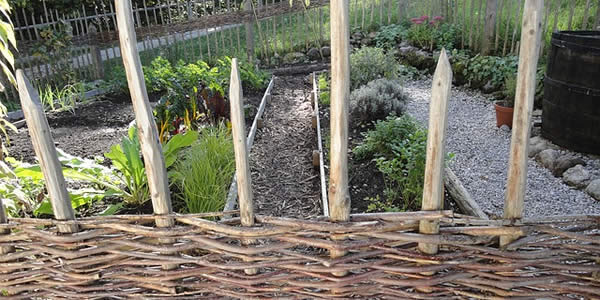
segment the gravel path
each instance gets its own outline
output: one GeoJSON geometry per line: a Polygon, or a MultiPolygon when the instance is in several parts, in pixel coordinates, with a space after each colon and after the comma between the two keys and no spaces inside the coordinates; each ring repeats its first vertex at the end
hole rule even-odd
{"type": "Polygon", "coordinates": [[[311,126],[311,116],[313,111],[310,101],[310,87],[303,76],[294,77],[276,77],[272,93],[272,99],[267,105],[263,116],[264,127],[257,132],[256,139],[250,155],[250,161],[254,194],[257,213],[265,215],[305,218],[321,215],[319,173],[312,165],[312,152],[316,147],[316,133],[311,126]]]}
{"type": "MultiPolygon", "coordinates": [[[[474,199],[489,216],[496,217],[502,215],[510,145],[510,133],[495,127],[495,115],[492,102],[479,92],[463,87],[453,87],[448,110],[447,151],[456,154],[450,166],[461,180],[474,199]]],[[[530,217],[534,216],[580,214],[600,214],[600,203],[582,191],[571,188],[563,183],[561,179],[553,176],[550,171],[538,165],[531,157],[528,162],[528,172],[527,189],[524,207],[524,215],[530,217]]],[[[427,127],[429,101],[431,94],[431,78],[405,82],[405,91],[411,98],[407,112],[427,127]]]]}

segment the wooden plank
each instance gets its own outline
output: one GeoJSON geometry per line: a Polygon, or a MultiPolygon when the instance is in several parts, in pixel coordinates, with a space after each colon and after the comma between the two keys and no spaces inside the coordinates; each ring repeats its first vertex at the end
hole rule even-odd
{"type": "Polygon", "coordinates": [[[484,0],[479,0],[479,5],[478,9],[477,22],[476,28],[477,32],[476,41],[474,41],[474,47],[473,45],[471,46],[474,50],[475,48],[479,49],[481,48],[482,34],[483,30],[481,25],[483,17],[482,9],[484,0]]]}
{"type": "MultiPolygon", "coordinates": [[[[446,154],[445,149],[445,135],[447,124],[447,107],[450,96],[452,83],[452,70],[445,49],[442,49],[433,78],[432,85],[428,130],[424,183],[422,205],[422,211],[443,210],[443,205],[444,195],[443,182],[444,166],[446,154]]],[[[420,220],[420,233],[427,234],[437,234],[439,231],[439,223],[427,220],[420,220]]],[[[419,249],[423,252],[429,254],[436,254],[439,246],[435,244],[419,243],[419,249]]]]}
{"type": "Polygon", "coordinates": [[[553,25],[553,32],[556,32],[558,28],[558,18],[560,10],[561,4],[561,0],[554,0],[556,5],[558,6],[554,9],[554,13],[553,18],[554,16],[553,25]]]}
{"type": "Polygon", "coordinates": [[[508,5],[507,12],[505,32],[504,41],[503,45],[502,56],[505,56],[508,44],[509,31],[510,29],[511,19],[513,15],[511,14],[510,14],[513,8],[512,5],[514,1],[508,1],[508,5]]]}
{"type": "Polygon", "coordinates": [[[488,219],[488,217],[483,211],[480,207],[475,200],[473,200],[470,194],[456,175],[449,167],[444,167],[444,185],[448,193],[458,206],[465,214],[484,219],[488,219]]]}
{"type": "MultiPolygon", "coordinates": [[[[172,214],[172,207],[166,169],[161,146],[158,140],[158,135],[149,101],[139,55],[137,49],[137,43],[130,1],[120,1],[116,0],[115,4],[121,51],[131,97],[136,118],[136,123],[139,138],[151,195],[154,213],[158,215],[172,214]]],[[[168,227],[174,224],[171,218],[156,219],[157,227],[168,227]]]]}
{"type": "Polygon", "coordinates": [[[469,25],[469,39],[468,37],[469,44],[468,46],[472,48],[473,46],[473,32],[475,28],[474,27],[474,19],[475,9],[474,11],[475,5],[475,1],[477,0],[471,0],[470,14],[469,25]]]}
{"type": "MultiPolygon", "coordinates": [[[[499,5],[498,4],[499,9],[496,21],[496,29],[494,45],[494,51],[496,52],[498,51],[500,34],[500,29],[501,29],[503,13],[505,4],[504,0],[500,0],[499,5]]],[[[506,2],[511,1],[509,0],[506,2]]]]}
{"type": "MultiPolygon", "coordinates": [[[[42,171],[47,191],[54,214],[55,219],[60,220],[74,220],[75,216],[67,189],[61,166],[47,120],[37,92],[25,76],[23,70],[19,69],[16,73],[16,77],[18,86],[21,105],[27,124],[32,143],[42,171]]],[[[57,226],[60,232],[67,233],[78,232],[78,226],[73,224],[71,225],[61,225],[57,226]]]]}
{"type": "Polygon", "coordinates": [[[326,175],[324,167],[324,155],[322,139],[320,119],[319,110],[319,94],[317,80],[317,76],[314,72],[312,73],[313,89],[314,109],[316,118],[317,141],[319,156],[319,166],[321,189],[321,193],[323,212],[324,216],[329,217],[329,207],[327,191],[326,175]]]}
{"type": "Polygon", "coordinates": [[[495,35],[494,31],[496,27],[496,13],[498,9],[498,0],[487,0],[485,19],[484,37],[483,38],[481,51],[482,55],[490,55],[492,48],[492,44],[494,40],[495,35]]]}
{"type": "Polygon", "coordinates": [[[517,13],[515,17],[514,28],[511,43],[511,53],[514,53],[515,49],[515,45],[517,32],[519,28],[519,26],[518,26],[521,14],[521,9],[523,6],[523,0],[519,0],[518,6],[517,9],[517,13]]]}
{"type": "MultiPolygon", "coordinates": [[[[590,0],[586,0],[586,6],[585,4],[584,14],[582,22],[582,30],[586,30],[587,28],[589,14],[590,6],[590,0]]],[[[546,28],[547,14],[546,12],[544,24],[544,29],[546,28]]]]}
{"type": "Polygon", "coordinates": [[[236,174],[238,189],[238,200],[240,211],[240,218],[243,226],[250,226],[254,225],[254,215],[253,194],[251,186],[251,178],[245,134],[245,123],[243,107],[243,96],[240,77],[237,62],[237,58],[232,58],[232,66],[229,91],[231,111],[231,117],[232,135],[234,144],[236,167],[236,174]]]}
{"type": "MultiPolygon", "coordinates": [[[[543,0],[526,0],[523,16],[519,62],[514,110],[508,176],[504,212],[504,219],[518,219],[522,217],[524,197],[525,197],[527,174],[527,166],[531,119],[536,85],[536,74],[539,55],[539,49],[541,42],[541,31],[543,12],[543,0]]],[[[501,246],[506,245],[516,239],[516,236],[505,236],[500,239],[501,246]]]]}
{"type": "MultiPolygon", "coordinates": [[[[255,55],[254,44],[254,27],[252,23],[250,22],[245,22],[244,24],[245,28],[246,40],[246,52],[249,63],[253,63],[255,55]]],[[[244,11],[252,11],[252,2],[249,0],[245,0],[243,4],[244,11]]]]}
{"type": "Polygon", "coordinates": [[[464,49],[465,47],[466,34],[467,30],[466,10],[466,6],[467,0],[461,0],[463,1],[462,14],[462,28],[463,26],[461,33],[461,48],[464,49]]]}
{"type": "Polygon", "coordinates": [[[576,4],[577,4],[576,1],[569,1],[571,5],[570,6],[568,21],[568,29],[569,31],[573,29],[572,25],[573,21],[573,18],[575,10],[576,4]]]}
{"type": "Polygon", "coordinates": [[[596,30],[600,30],[600,0],[598,0],[597,9],[595,20],[594,27],[593,29],[596,30]]]}
{"type": "Polygon", "coordinates": [[[331,159],[330,176],[329,197],[330,201],[329,206],[332,221],[347,221],[350,213],[350,198],[348,190],[348,108],[350,72],[349,57],[349,32],[348,5],[346,1],[332,1],[330,5],[331,41],[331,103],[330,107],[331,121],[331,159]]]}

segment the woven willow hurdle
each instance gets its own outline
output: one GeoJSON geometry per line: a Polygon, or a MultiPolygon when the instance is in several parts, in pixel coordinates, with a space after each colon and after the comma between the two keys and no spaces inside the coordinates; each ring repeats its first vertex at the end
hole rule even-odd
{"type": "Polygon", "coordinates": [[[539,30],[543,0],[526,0],[506,203],[504,220],[484,220],[442,210],[442,160],[448,100],[452,73],[444,50],[433,80],[423,210],[418,212],[349,215],[346,162],[347,132],[347,116],[348,74],[348,1],[331,1],[332,31],[332,157],[329,211],[331,215],[304,220],[254,215],[241,109],[242,95],[236,59],[232,64],[230,94],[240,210],[221,213],[190,215],[173,214],[160,149],[137,54],[129,1],[117,0],[116,4],[124,59],[150,185],[155,215],[95,217],[75,219],[65,187],[47,122],[37,96],[22,72],[17,72],[22,101],[35,150],[43,170],[56,219],[7,219],[0,208],[0,291],[4,297],[16,299],[76,298],[87,299],[159,298],[195,299],[200,298],[288,299],[356,298],[383,299],[447,299],[462,298],[485,299],[515,298],[524,299],[600,299],[600,216],[565,216],[528,219],[521,218],[525,188],[527,146],[540,37],[539,30]]]}

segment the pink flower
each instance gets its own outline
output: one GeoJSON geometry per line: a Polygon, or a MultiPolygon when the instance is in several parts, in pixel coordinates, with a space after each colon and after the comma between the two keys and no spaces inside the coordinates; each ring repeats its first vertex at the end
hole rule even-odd
{"type": "Polygon", "coordinates": [[[443,19],[443,17],[441,16],[436,16],[433,18],[433,20],[438,21],[444,20],[443,19]]]}
{"type": "Polygon", "coordinates": [[[416,24],[423,24],[424,21],[419,19],[418,19],[413,23],[416,24]]]}
{"type": "Polygon", "coordinates": [[[409,20],[413,23],[417,23],[415,22],[422,20],[418,18],[412,18],[409,20]]]}
{"type": "Polygon", "coordinates": [[[424,16],[421,16],[421,20],[426,20],[430,18],[426,15],[422,15],[424,16]]]}
{"type": "Polygon", "coordinates": [[[433,20],[429,22],[430,25],[434,25],[435,23],[435,21],[433,20]]]}

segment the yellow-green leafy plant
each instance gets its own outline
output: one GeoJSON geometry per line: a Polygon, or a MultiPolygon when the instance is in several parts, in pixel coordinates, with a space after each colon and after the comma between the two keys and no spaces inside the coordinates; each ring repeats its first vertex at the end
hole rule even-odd
{"type": "MultiPolygon", "coordinates": [[[[16,48],[16,42],[13,25],[10,19],[11,8],[7,0],[0,0],[0,10],[3,14],[0,18],[0,51],[1,55],[0,64],[2,70],[11,84],[16,85],[16,81],[13,74],[14,66],[14,57],[12,53],[11,47],[16,48]]],[[[16,132],[16,128],[6,119],[7,111],[6,106],[0,102],[0,162],[7,152],[5,144],[10,142],[8,134],[9,129],[16,132]]],[[[0,82],[0,91],[2,91],[6,88],[0,82]]]]}

